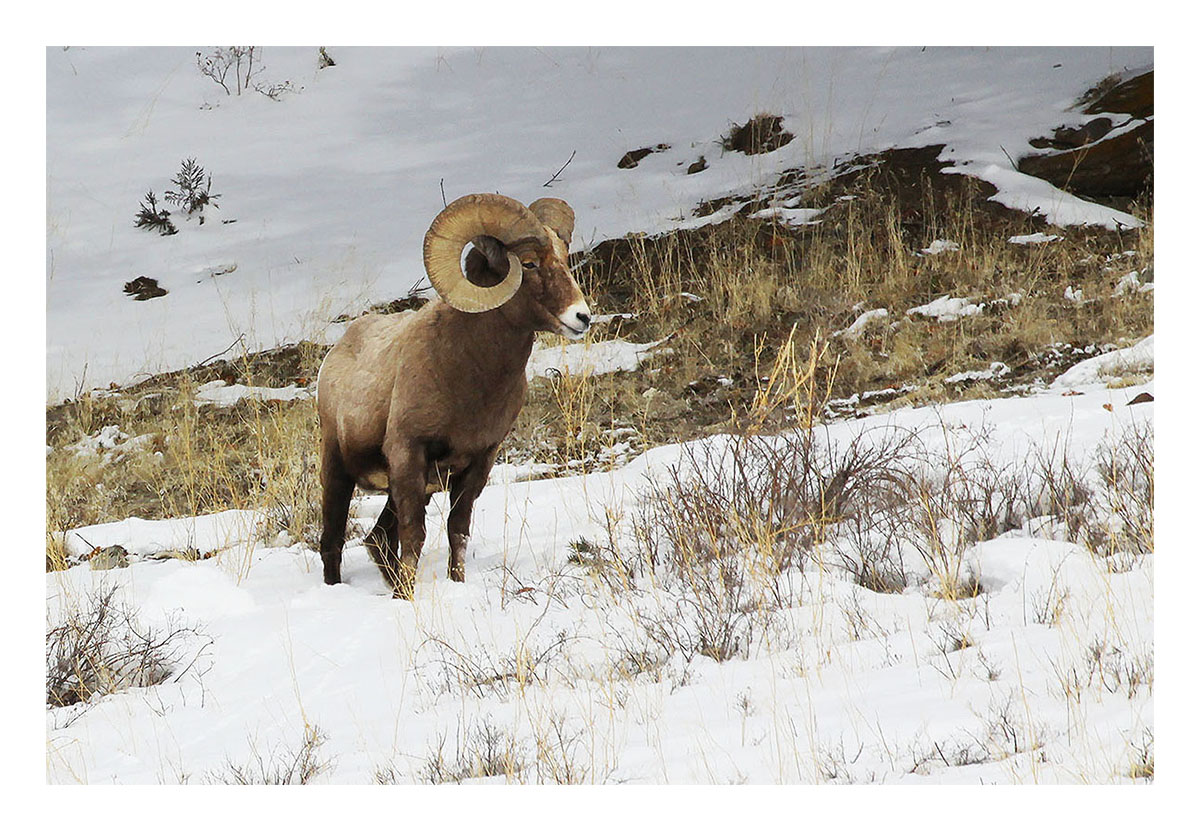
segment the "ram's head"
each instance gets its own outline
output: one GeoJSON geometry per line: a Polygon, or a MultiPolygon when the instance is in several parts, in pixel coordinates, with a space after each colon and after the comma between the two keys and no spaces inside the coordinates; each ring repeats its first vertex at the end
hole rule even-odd
{"type": "Polygon", "coordinates": [[[496,309],[508,317],[528,321],[535,329],[556,332],[572,339],[581,338],[591,324],[591,313],[567,264],[568,249],[574,226],[574,212],[562,199],[542,198],[526,206],[511,198],[495,194],[473,194],[456,199],[435,218],[424,238],[424,263],[432,285],[446,303],[463,312],[480,313],[496,309]],[[473,246],[464,261],[463,252],[468,245],[473,246]]]}

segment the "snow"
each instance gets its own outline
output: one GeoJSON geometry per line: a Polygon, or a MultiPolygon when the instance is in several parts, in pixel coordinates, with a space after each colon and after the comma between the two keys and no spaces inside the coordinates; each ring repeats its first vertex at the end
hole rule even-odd
{"type": "Polygon", "coordinates": [[[751,217],[765,219],[774,219],[786,224],[799,226],[817,224],[818,219],[825,209],[805,208],[773,207],[754,212],[751,217]]]}
{"type": "Polygon", "coordinates": [[[935,255],[949,251],[956,251],[960,250],[959,244],[952,241],[939,239],[931,242],[929,246],[921,250],[920,254],[929,255],[935,255]]]}
{"type": "Polygon", "coordinates": [[[1143,283],[1141,279],[1141,274],[1136,270],[1125,274],[1119,278],[1114,288],[1112,296],[1117,297],[1124,296],[1130,294],[1141,293],[1154,290],[1154,283],[1143,283]]]}
{"type": "Polygon", "coordinates": [[[292,401],[313,399],[313,393],[310,389],[297,386],[293,384],[282,388],[258,387],[239,384],[228,384],[220,379],[200,386],[196,391],[194,400],[197,405],[211,404],[220,407],[230,407],[244,399],[263,401],[292,401]]]}
{"type": "Polygon", "coordinates": [[[982,312],[983,307],[963,298],[952,298],[948,295],[943,295],[929,303],[909,309],[907,314],[931,318],[939,322],[952,322],[962,318],[977,315],[982,312]]]}
{"type": "Polygon", "coordinates": [[[1058,235],[1040,232],[1024,235],[1015,235],[1008,238],[1010,244],[1024,245],[1035,244],[1041,244],[1056,241],[1062,238],[1058,235]]]}
{"type": "Polygon", "coordinates": [[[1097,225],[1115,230],[1137,228],[1142,224],[1137,218],[1128,213],[1096,204],[1067,193],[1044,181],[1019,172],[1008,163],[979,164],[969,163],[945,172],[972,175],[995,186],[998,192],[989,199],[1014,210],[1042,216],[1048,224],[1056,226],[1081,225],[1097,225]]]}
{"type": "Polygon", "coordinates": [[[960,384],[981,381],[998,380],[1012,371],[1004,362],[994,362],[985,370],[971,370],[953,374],[945,379],[945,384],[960,384]]]}
{"type": "MultiPolygon", "coordinates": [[[[196,562],[135,558],[128,567],[99,573],[83,565],[46,576],[51,617],[92,587],[114,585],[150,624],[173,620],[198,628],[196,670],[155,688],[133,689],[47,714],[49,781],[146,783],[206,780],[234,761],[248,762],[251,746],[296,748],[305,725],[317,725],[327,738],[319,753],[334,762],[317,782],[368,784],[382,767],[402,780],[419,779],[428,755],[443,741],[449,757],[471,728],[490,723],[526,750],[525,781],[537,781],[536,745],[578,735],[560,746],[585,781],[678,783],[867,781],[901,783],[1126,782],[1133,749],[1154,724],[1148,686],[1088,687],[1080,699],[1063,693],[1062,679],[1144,665],[1152,653],[1153,559],[1112,574],[1085,548],[1039,533],[1034,524],[966,549],[963,564],[984,592],[976,600],[940,601],[933,583],[919,581],[900,594],[876,594],[856,586],[833,561],[804,568],[783,584],[784,603],[771,637],[730,661],[674,658],[654,673],[615,673],[625,646],[636,649],[639,619],[690,614],[669,586],[646,584],[634,593],[609,592],[570,562],[573,540],[604,539],[605,518],[631,515],[644,488],[682,458],[683,445],[657,447],[614,471],[539,481],[492,480],[477,503],[464,584],[446,580],[445,494],[434,495],[414,602],[393,601],[357,538],[345,549],[344,585],[323,586],[319,556],[304,545],[281,547],[259,542],[252,511],[156,522],[127,521],[77,530],[68,544],[122,544],[136,555],[190,543],[216,555],[196,562]],[[527,660],[525,680],[504,675],[505,656],[527,660]],[[974,760],[962,766],[941,761],[956,752],[974,760]],[[969,645],[948,651],[949,632],[969,645]],[[996,732],[1015,724],[1015,739],[996,732]]],[[[1153,405],[1106,408],[1152,386],[1111,391],[1096,383],[1075,396],[1039,395],[907,410],[829,425],[828,440],[837,445],[890,428],[921,431],[933,442],[964,443],[986,426],[993,460],[1020,459],[1037,446],[1085,458],[1103,439],[1153,415],[1153,405]]],[[[357,500],[356,534],[369,525],[382,497],[357,500]]]]}
{"type": "Polygon", "coordinates": [[[75,557],[85,556],[94,547],[102,548],[118,544],[135,555],[150,555],[166,551],[184,551],[194,548],[202,554],[252,548],[262,517],[255,512],[244,510],[228,510],[203,516],[161,520],[146,520],[135,517],[74,530],[66,533],[65,542],[68,554],[75,557]]]}
{"type": "MultiPolygon", "coordinates": [[[[98,431],[76,442],[65,446],[63,450],[72,452],[77,456],[95,456],[100,458],[103,464],[117,461],[132,453],[139,451],[153,442],[155,436],[148,434],[132,437],[123,432],[115,425],[105,425],[98,431]]],[[[54,451],[48,447],[47,455],[54,451]]]]}
{"type": "MultiPolygon", "coordinates": [[[[700,611],[667,582],[614,590],[582,566],[580,541],[627,544],[644,492],[696,448],[729,448],[733,438],[714,435],[697,443],[656,447],[631,460],[627,441],[606,450],[615,469],[555,479],[556,465],[498,464],[476,505],[464,584],[446,579],[446,494],[434,495],[413,602],[393,600],[360,540],[383,505],[378,494],[355,499],[341,586],[323,586],[318,553],[273,531],[261,512],[244,510],[152,521],[133,518],[68,531],[63,542],[71,559],[114,544],[130,552],[128,566],[99,571],[84,563],[44,578],[51,622],[89,592],[112,585],[148,624],[197,626],[194,668],[164,683],[46,712],[46,775],[49,782],[197,783],[274,746],[294,749],[309,724],[325,733],[323,783],[372,783],[381,769],[415,782],[438,745],[452,756],[473,726],[494,724],[524,748],[523,782],[546,779],[535,750],[559,750],[584,781],[647,783],[1128,783],[1131,759],[1154,726],[1152,683],[1129,689],[1094,682],[1072,697],[1063,679],[1102,675],[1096,662],[1153,659],[1154,557],[1115,574],[1043,519],[966,548],[962,566],[983,594],[946,601],[926,566],[910,562],[911,586],[893,595],[857,586],[829,550],[787,576],[771,630],[730,661],[674,653],[653,672],[630,668],[631,655],[648,648],[646,620],[686,627],[700,611]]],[[[47,397],[218,355],[239,335],[250,350],[307,338],[329,342],[345,328],[332,319],[405,294],[421,280],[420,239],[446,197],[485,191],[566,198],[577,210],[576,253],[612,236],[701,226],[733,215],[790,169],[827,170],[852,155],[941,142],[951,171],[995,184],[999,203],[1041,215],[1052,225],[1135,226],[1134,217],[1078,199],[1014,170],[1006,157],[1055,126],[1083,121],[1071,108],[1079,93],[1112,71],[1147,66],[1150,47],[636,49],[632,48],[330,49],[339,65],[318,72],[313,49],[267,48],[265,78],[301,87],[278,102],[256,95],[228,97],[196,71],[192,47],[47,49],[47,397]],[[189,154],[210,170],[221,207],[165,238],[132,228],[133,212],[149,187],[160,193],[189,154]],[[778,112],[797,140],[770,154],[721,153],[720,135],[760,111],[778,112]],[[122,284],[141,275],[157,279],[169,294],[140,303],[123,296],[122,284]],[[629,171],[615,168],[625,151],[668,143],[629,171]],[[709,217],[693,215],[700,201],[739,196],[709,217]],[[683,173],[702,154],[709,169],[683,173]]],[[[839,448],[899,429],[951,450],[987,435],[986,457],[1001,465],[1040,451],[1088,459],[1105,440],[1154,417],[1154,403],[1124,406],[1153,382],[1107,389],[1153,373],[1153,338],[1076,364],[1041,394],[895,411],[829,424],[825,439],[839,448]]],[[[530,359],[529,376],[634,371],[665,343],[616,340],[540,346],[530,359]]],[[[197,405],[308,398],[306,388],[272,389],[214,382],[197,392],[197,405]]],[[[149,436],[130,437],[107,425],[72,448],[108,459],[149,436]]],[[[983,307],[948,294],[907,313],[950,323],[983,307]]],[[[791,199],[760,214],[793,225],[820,221],[819,212],[791,199]]],[[[1008,366],[951,375],[949,384],[1004,377],[1008,366]]],[[[889,312],[865,310],[842,334],[852,337],[889,312]]],[[[1054,241],[1048,233],[1011,238],[1013,245],[1054,241]]],[[[909,388],[854,395],[863,405],[909,388]]],[[[598,323],[639,310],[596,310],[598,323]]],[[[922,253],[955,250],[941,239],[922,253]]]]}
{"type": "MultiPolygon", "coordinates": [[[[574,251],[628,232],[652,233],[720,221],[742,207],[738,200],[709,217],[693,216],[697,203],[733,194],[751,195],[796,168],[829,170],[837,160],[886,149],[942,143],[952,171],[997,183],[1003,203],[1042,212],[1050,223],[1134,224],[1133,218],[1077,199],[1011,169],[1004,152],[1018,153],[1029,138],[1083,118],[1070,108],[1080,92],[1114,71],[1148,66],[1154,55],[1149,47],[893,48],[330,48],[337,65],[318,71],[315,48],[267,47],[262,56],[264,82],[292,81],[299,90],[276,102],[256,93],[229,97],[195,68],[195,48],[53,47],[46,50],[47,202],[47,397],[57,401],[75,390],[195,363],[221,351],[241,334],[247,349],[336,336],[328,321],[407,294],[422,278],[420,242],[443,197],[496,190],[526,200],[551,195],[568,200],[578,213],[574,251]],[[184,158],[192,156],[212,175],[212,190],[222,196],[204,224],[180,220],[178,233],[167,238],[132,227],[134,214],[147,189],[162,194],[184,158]],[[722,152],[719,142],[730,126],[764,110],[779,114],[796,139],[774,152],[751,156],[722,152]],[[170,293],[140,303],[124,295],[123,284],[144,274],[170,293]],[[663,143],[671,146],[626,171],[615,167],[624,152],[663,143]],[[535,140],[503,141],[496,137],[529,135],[532,103],[554,102],[552,118],[536,118],[535,140]],[[692,176],[683,171],[702,154],[710,167],[692,176]]],[[[783,221],[814,221],[801,206],[783,204],[783,221]]]]}
{"type": "Polygon", "coordinates": [[[864,329],[873,321],[880,321],[887,320],[889,314],[886,308],[880,308],[861,313],[852,324],[844,329],[833,332],[832,337],[843,336],[854,338],[860,337],[864,329]]]}
{"type": "Polygon", "coordinates": [[[1080,362],[1056,378],[1050,385],[1055,388],[1073,388],[1122,378],[1126,376],[1152,373],[1154,368],[1153,334],[1134,345],[1096,356],[1080,362]]]}
{"type": "Polygon", "coordinates": [[[538,348],[532,352],[525,372],[529,379],[554,375],[596,375],[635,370],[657,349],[661,353],[669,353],[670,349],[658,349],[666,339],[641,344],[616,339],[605,341],[590,341],[538,348]]]}

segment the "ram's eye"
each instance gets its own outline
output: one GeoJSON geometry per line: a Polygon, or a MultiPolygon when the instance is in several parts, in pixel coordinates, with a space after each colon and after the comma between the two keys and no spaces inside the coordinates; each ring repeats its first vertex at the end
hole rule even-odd
{"type": "Polygon", "coordinates": [[[528,270],[532,270],[537,268],[537,263],[530,261],[526,261],[522,263],[524,269],[528,270]]]}

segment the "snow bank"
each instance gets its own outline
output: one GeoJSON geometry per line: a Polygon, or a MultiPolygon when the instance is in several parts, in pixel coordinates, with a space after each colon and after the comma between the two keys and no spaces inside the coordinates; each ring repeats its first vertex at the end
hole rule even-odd
{"type": "MultiPolygon", "coordinates": [[[[978,597],[945,601],[924,584],[893,594],[866,591],[831,561],[793,574],[780,586],[779,607],[747,655],[722,662],[674,653],[660,665],[648,631],[683,634],[697,611],[662,585],[643,584],[635,591],[608,588],[590,575],[604,572],[608,524],[635,513],[645,485],[663,479],[688,449],[674,444],[653,449],[613,472],[519,482],[526,469],[501,470],[477,501],[463,584],[446,579],[446,494],[434,495],[413,603],[394,601],[357,535],[370,526],[384,498],[359,498],[343,564],[344,585],[323,586],[319,554],[303,545],[275,546],[254,542],[255,514],[243,511],[151,523],[131,520],[78,530],[69,546],[123,544],[135,553],[180,546],[216,547],[240,540],[247,551],[237,562],[133,559],[127,568],[95,573],[85,565],[46,576],[47,602],[55,607],[95,587],[110,586],[149,620],[176,619],[212,638],[202,672],[149,690],[134,689],[47,714],[47,776],[51,782],[198,782],[251,759],[251,749],[295,751],[306,725],[316,725],[328,737],[317,756],[332,763],[317,782],[370,783],[382,769],[401,781],[420,781],[436,748],[451,762],[471,731],[489,723],[521,756],[520,782],[552,778],[535,751],[553,747],[584,782],[753,783],[880,782],[888,783],[1127,782],[1141,742],[1153,731],[1153,558],[1115,574],[1079,545],[1032,536],[1028,527],[966,549],[962,567],[983,589],[978,597]],[[1091,684],[1078,698],[1062,687],[1072,677],[1091,684]]],[[[1049,394],[904,410],[829,425],[828,440],[836,447],[889,430],[916,431],[930,441],[968,444],[987,426],[990,459],[1001,466],[1040,448],[1085,455],[1109,436],[1153,415],[1153,406],[1104,408],[1139,391],[1091,388],[1076,396],[1049,394]]],[[[731,438],[717,435],[692,444],[726,448],[731,438]]]]}
{"type": "MultiPolygon", "coordinates": [[[[291,81],[299,91],[276,102],[256,93],[230,97],[196,69],[195,47],[46,49],[47,246],[53,267],[47,281],[47,397],[57,401],[85,380],[96,385],[193,364],[224,349],[240,334],[250,350],[321,337],[334,317],[405,295],[423,276],[420,239],[446,196],[499,191],[527,201],[549,194],[570,201],[577,213],[575,251],[630,232],[656,233],[720,221],[743,207],[737,201],[704,218],[693,213],[701,201],[768,190],[788,170],[828,168],[848,156],[941,143],[954,171],[995,182],[1005,204],[1042,212],[1050,223],[1135,224],[1127,215],[1081,201],[1012,169],[1003,154],[1059,123],[1079,92],[1115,70],[1151,63],[1149,47],[895,48],[337,48],[334,67],[318,70],[315,48],[267,47],[261,57],[264,82],[291,81]],[[147,189],[162,193],[189,154],[204,166],[221,198],[203,226],[182,220],[177,234],[166,238],[134,228],[133,217],[147,189]],[[773,152],[750,156],[721,151],[721,135],[763,110],[779,115],[795,139],[773,152]],[[556,101],[556,118],[540,122],[537,141],[495,141],[529,131],[529,101],[556,101]],[[141,275],[154,279],[169,293],[141,303],[126,297],[121,286],[141,275]],[[616,167],[624,153],[669,144],[628,170],[616,167]],[[709,167],[691,176],[685,170],[703,154],[709,167]],[[549,189],[542,186],[570,158],[549,189]]],[[[785,203],[777,216],[788,223],[816,220],[802,206],[785,203]]]]}
{"type": "Polygon", "coordinates": [[[1109,380],[1135,374],[1143,374],[1153,372],[1154,360],[1153,350],[1154,336],[1151,335],[1134,345],[1126,348],[1103,354],[1080,362],[1056,378],[1051,384],[1051,388],[1071,388],[1104,383],[1109,380]]]}
{"type": "Polygon", "coordinates": [[[185,551],[193,548],[204,554],[221,551],[252,541],[261,522],[261,513],[247,510],[228,510],[218,513],[194,517],[159,520],[148,520],[132,517],[119,521],[84,527],[67,532],[65,542],[68,554],[75,557],[85,556],[95,547],[119,545],[135,555],[150,555],[164,551],[185,551]]]}
{"type": "Polygon", "coordinates": [[[666,339],[640,344],[617,339],[613,340],[565,344],[535,349],[532,353],[526,368],[527,378],[545,377],[555,373],[575,375],[588,374],[595,375],[636,370],[666,339]]]}
{"type": "Polygon", "coordinates": [[[244,399],[263,401],[283,401],[310,400],[314,397],[311,390],[293,385],[281,388],[257,387],[238,384],[227,384],[223,381],[217,380],[203,385],[197,389],[194,400],[198,406],[209,404],[221,407],[230,407],[244,399]]]}

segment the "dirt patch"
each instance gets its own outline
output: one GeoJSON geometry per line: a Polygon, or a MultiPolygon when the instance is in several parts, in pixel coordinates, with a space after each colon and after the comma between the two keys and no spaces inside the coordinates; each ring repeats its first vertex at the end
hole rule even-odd
{"type": "Polygon", "coordinates": [[[1153,182],[1154,123],[1150,121],[1119,135],[1085,144],[1077,149],[1020,158],[1017,168],[1022,172],[1045,180],[1070,193],[1112,204],[1125,205],[1129,200],[1152,196],[1153,182]],[[1126,200],[1126,203],[1116,203],[1112,200],[1126,200]]]}
{"type": "Polygon", "coordinates": [[[1018,162],[1018,170],[1045,180],[1066,191],[1126,210],[1134,200],[1153,198],[1153,166],[1154,122],[1148,120],[1122,131],[1138,119],[1150,119],[1153,115],[1153,72],[1147,72],[1123,81],[1111,77],[1083,95],[1077,105],[1085,114],[1124,113],[1131,117],[1117,122],[1108,117],[1098,117],[1077,128],[1062,126],[1055,129],[1053,136],[1032,139],[1029,145],[1048,152],[1023,156],[1018,162]]]}
{"type": "Polygon", "coordinates": [[[1039,137],[1030,140],[1031,146],[1039,149],[1062,150],[1076,149],[1101,139],[1113,129],[1113,123],[1111,119],[1103,117],[1092,120],[1077,128],[1062,126],[1056,128],[1052,138],[1039,137]]]}
{"type": "Polygon", "coordinates": [[[618,168],[623,169],[630,169],[636,167],[641,160],[647,156],[653,153],[663,152],[670,149],[670,145],[661,143],[654,146],[637,149],[626,152],[617,163],[618,168]]]}
{"type": "Polygon", "coordinates": [[[123,292],[139,302],[166,295],[168,290],[161,287],[155,279],[148,278],[143,275],[131,281],[124,283],[123,292]]]}
{"type": "Polygon", "coordinates": [[[1114,113],[1125,113],[1137,118],[1146,118],[1152,116],[1154,111],[1154,74],[1152,70],[1121,81],[1118,77],[1107,79],[1082,96],[1079,103],[1085,114],[1114,113]]]}
{"type": "Polygon", "coordinates": [[[722,147],[726,150],[752,155],[771,152],[791,142],[794,138],[793,134],[783,129],[781,116],[762,113],[753,117],[744,124],[734,126],[729,133],[722,137],[722,147]]]}
{"type": "Polygon", "coordinates": [[[989,200],[996,192],[994,186],[971,177],[943,173],[952,162],[938,160],[945,145],[937,144],[921,147],[892,149],[839,162],[832,170],[796,168],[787,170],[771,185],[754,194],[730,194],[700,203],[694,210],[694,216],[705,217],[738,203],[737,216],[748,216],[788,200],[803,199],[806,207],[827,208],[841,201],[854,198],[867,189],[882,189],[896,202],[902,225],[913,229],[929,220],[929,214],[947,211],[968,204],[990,230],[1011,224],[1042,227],[1045,222],[989,200]]]}

